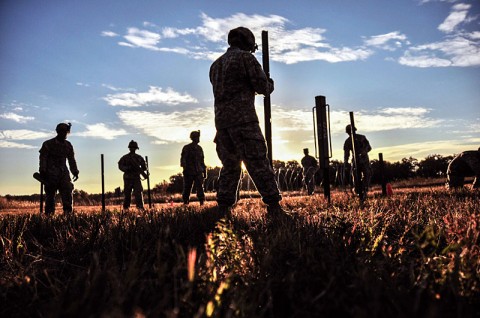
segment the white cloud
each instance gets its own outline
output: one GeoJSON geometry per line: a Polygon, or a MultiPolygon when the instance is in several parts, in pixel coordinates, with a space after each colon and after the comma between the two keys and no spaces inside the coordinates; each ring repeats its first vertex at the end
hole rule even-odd
{"type": "Polygon", "coordinates": [[[115,37],[119,36],[118,34],[112,31],[102,31],[101,34],[101,36],[108,37],[115,37]]]}
{"type": "Polygon", "coordinates": [[[198,100],[186,93],[183,94],[175,91],[169,87],[164,90],[160,87],[150,86],[148,92],[132,93],[128,93],[110,94],[103,98],[109,105],[114,106],[136,107],[145,106],[166,104],[169,105],[177,105],[183,103],[198,103],[198,100]]]}
{"type": "Polygon", "coordinates": [[[52,137],[52,134],[44,132],[41,132],[29,130],[25,130],[21,129],[22,130],[4,130],[0,131],[0,140],[32,140],[44,138],[52,137]]]}
{"type": "MultiPolygon", "coordinates": [[[[326,41],[323,35],[327,30],[320,28],[314,28],[290,29],[291,23],[288,19],[277,15],[265,15],[237,13],[225,18],[214,18],[202,13],[200,17],[202,21],[201,25],[195,28],[187,28],[183,29],[170,27],[164,27],[159,31],[143,30],[133,27],[128,29],[123,41],[119,42],[119,45],[133,48],[137,47],[162,52],[168,52],[186,55],[195,59],[205,59],[214,60],[223,53],[227,44],[227,35],[230,30],[241,25],[248,25],[256,37],[256,42],[261,44],[261,30],[269,30],[269,41],[276,44],[270,47],[270,60],[290,64],[306,61],[321,60],[333,63],[345,61],[365,60],[374,52],[363,47],[334,47],[326,41]],[[176,43],[183,41],[184,45],[166,46],[163,41],[176,39],[176,43]],[[212,43],[218,46],[220,50],[206,48],[205,43],[212,43]],[[194,45],[197,41],[201,45],[194,45]]],[[[397,43],[403,39],[402,34],[397,34],[397,43]]],[[[144,24],[144,27],[154,27],[149,24],[144,24]]]]}
{"type": "Polygon", "coordinates": [[[201,130],[202,139],[213,140],[215,134],[215,130],[213,116],[213,109],[209,108],[199,108],[197,109],[180,112],[176,112],[166,113],[158,112],[136,111],[124,110],[117,113],[118,117],[122,120],[124,124],[132,127],[156,139],[157,144],[177,142],[184,142],[189,141],[189,135],[192,130],[201,130]]]}
{"type": "Polygon", "coordinates": [[[29,145],[19,143],[15,142],[6,141],[4,140],[0,140],[0,148],[11,148],[28,149],[32,149],[36,148],[36,147],[29,145]]]}
{"type": "Polygon", "coordinates": [[[119,136],[122,136],[127,134],[127,132],[123,129],[113,129],[107,126],[106,124],[102,123],[96,123],[98,124],[86,125],[86,131],[77,133],[76,135],[78,136],[87,137],[91,137],[95,138],[102,139],[112,140],[119,136]]]}
{"type": "Polygon", "coordinates": [[[443,23],[438,26],[438,30],[439,30],[446,33],[450,33],[454,31],[456,27],[465,21],[467,17],[468,11],[470,9],[471,5],[460,3],[458,4],[457,4],[452,7],[452,11],[449,15],[443,22],[443,23]]]}
{"type": "Polygon", "coordinates": [[[9,112],[10,113],[6,113],[0,114],[0,118],[4,118],[5,119],[14,121],[18,123],[26,123],[26,122],[34,120],[34,117],[28,116],[24,116],[9,112]]]}
{"type": "Polygon", "coordinates": [[[438,67],[455,66],[459,67],[480,66],[480,41],[475,37],[479,35],[474,32],[474,33],[458,35],[448,38],[444,41],[411,47],[410,49],[405,52],[403,56],[399,59],[399,63],[403,65],[418,67],[438,67]]]}
{"type": "Polygon", "coordinates": [[[402,35],[399,31],[396,31],[385,34],[372,36],[364,40],[365,45],[369,46],[376,47],[386,50],[393,51],[402,46],[403,43],[410,44],[407,40],[407,36],[403,34],[402,35]]]}

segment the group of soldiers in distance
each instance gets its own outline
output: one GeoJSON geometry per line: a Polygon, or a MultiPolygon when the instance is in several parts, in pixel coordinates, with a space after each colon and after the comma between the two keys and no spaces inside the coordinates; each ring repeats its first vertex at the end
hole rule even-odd
{"type": "MultiPolygon", "coordinates": [[[[290,212],[285,210],[280,204],[282,198],[275,177],[273,169],[268,159],[266,142],[260,127],[254,103],[255,94],[271,94],[274,90],[274,81],[267,77],[261,66],[253,54],[257,48],[254,35],[247,27],[237,27],[228,33],[229,49],[210,66],[209,76],[213,91],[216,135],[214,140],[217,154],[222,164],[218,182],[217,201],[219,212],[228,217],[238,198],[238,189],[242,172],[241,164],[243,163],[267,207],[267,217],[289,216],[290,212]]],[[[52,215],[55,210],[55,198],[57,191],[61,194],[64,214],[72,214],[72,198],[73,186],[70,171],[75,182],[78,178],[79,174],[73,148],[67,137],[71,129],[71,124],[61,123],[56,126],[57,137],[44,142],[40,150],[39,179],[46,187],[45,214],[52,215]],[[67,160],[70,170],[66,165],[67,160]]],[[[207,177],[203,151],[199,144],[201,131],[193,131],[190,135],[192,143],[183,147],[181,155],[181,164],[184,176],[183,202],[188,205],[193,184],[196,186],[199,203],[204,204],[203,180],[207,177]]],[[[136,200],[135,204],[138,209],[144,209],[142,191],[141,176],[148,177],[148,171],[145,160],[135,152],[140,148],[133,139],[128,146],[130,152],[122,157],[118,163],[118,167],[124,174],[124,197],[123,208],[129,209],[132,191],[136,200]]],[[[466,176],[475,175],[473,188],[480,188],[480,149],[462,152],[451,161],[447,170],[447,187],[452,188],[462,187],[466,176]]],[[[366,197],[372,175],[368,154],[371,149],[370,143],[364,135],[353,134],[349,124],[345,131],[349,135],[344,145],[344,164],[348,165],[350,155],[353,151],[351,137],[355,136],[356,157],[351,170],[357,169],[360,180],[353,181],[360,182],[366,197]]],[[[304,149],[304,156],[302,160],[304,182],[309,195],[314,193],[314,175],[319,166],[317,160],[308,154],[308,149],[304,149]]]]}

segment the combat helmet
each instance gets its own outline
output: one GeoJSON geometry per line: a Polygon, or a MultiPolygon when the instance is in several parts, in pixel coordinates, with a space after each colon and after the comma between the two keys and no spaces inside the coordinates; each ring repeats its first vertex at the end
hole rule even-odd
{"type": "Polygon", "coordinates": [[[190,139],[199,138],[200,136],[200,130],[196,130],[198,131],[192,131],[190,134],[190,139]]]}
{"type": "Polygon", "coordinates": [[[257,44],[255,44],[255,37],[252,32],[248,28],[242,27],[237,27],[237,28],[230,30],[228,34],[228,44],[231,46],[235,46],[241,49],[249,52],[254,53],[258,48],[257,44]]]}
{"type": "Polygon", "coordinates": [[[131,148],[139,150],[137,149],[139,149],[138,144],[136,141],[132,140],[131,140],[128,145],[128,148],[131,149],[131,148]]]}
{"type": "MultiPolygon", "coordinates": [[[[348,124],[345,129],[345,130],[347,134],[351,134],[351,126],[352,125],[348,124]]],[[[357,129],[358,128],[354,127],[354,131],[357,131],[357,129]]]]}
{"type": "Polygon", "coordinates": [[[55,129],[57,133],[70,133],[71,128],[72,124],[70,123],[59,123],[56,127],[56,129],[55,129]]]}

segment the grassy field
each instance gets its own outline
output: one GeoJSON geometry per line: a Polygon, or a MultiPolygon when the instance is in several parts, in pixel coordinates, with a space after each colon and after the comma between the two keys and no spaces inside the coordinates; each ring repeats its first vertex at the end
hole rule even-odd
{"type": "Polygon", "coordinates": [[[362,207],[354,197],[335,191],[329,206],[321,195],[310,197],[286,197],[282,204],[295,215],[291,218],[269,219],[265,217],[265,207],[255,198],[241,200],[234,210],[232,219],[227,220],[218,214],[213,203],[188,207],[165,205],[145,213],[91,210],[81,212],[70,218],[59,215],[48,218],[34,213],[0,214],[0,317],[344,317],[480,317],[480,193],[467,190],[454,193],[438,188],[400,189],[391,197],[371,196],[362,207]]]}

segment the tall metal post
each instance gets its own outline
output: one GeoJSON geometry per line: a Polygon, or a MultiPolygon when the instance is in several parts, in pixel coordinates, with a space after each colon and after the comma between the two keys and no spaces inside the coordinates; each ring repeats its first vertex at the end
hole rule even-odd
{"type": "MultiPolygon", "coordinates": [[[[265,134],[266,141],[268,150],[268,159],[273,167],[272,142],[271,114],[271,105],[270,94],[265,94],[264,98],[265,134]]],[[[262,59],[263,69],[268,79],[270,79],[269,54],[268,31],[262,31],[262,59]]]]}
{"type": "MultiPolygon", "coordinates": [[[[315,104],[314,111],[316,108],[316,125],[317,127],[315,139],[318,139],[318,144],[319,156],[317,156],[317,142],[315,142],[315,154],[318,159],[319,157],[319,165],[323,175],[323,180],[322,182],[324,190],[324,195],[330,204],[330,185],[329,162],[332,153],[331,144],[329,106],[326,102],[325,96],[315,96],[315,104]]],[[[315,122],[314,124],[314,130],[315,128],[315,122]]]]}
{"type": "Polygon", "coordinates": [[[363,202],[364,198],[363,191],[364,191],[362,183],[360,177],[360,175],[358,167],[358,156],[356,144],[356,135],[355,130],[354,114],[353,112],[349,112],[350,117],[351,133],[350,137],[351,137],[353,157],[353,161],[354,175],[355,181],[354,179],[355,190],[356,192],[359,196],[361,201],[363,202]]]}
{"type": "Polygon", "coordinates": [[[106,208],[105,199],[105,188],[104,171],[104,156],[105,155],[101,154],[101,180],[102,194],[101,198],[102,204],[102,212],[105,212],[106,208]]]}
{"type": "Polygon", "coordinates": [[[151,192],[150,187],[150,174],[149,169],[148,156],[145,157],[147,169],[147,188],[148,200],[149,208],[152,208],[151,192]]]}
{"type": "Polygon", "coordinates": [[[43,209],[44,193],[44,185],[41,181],[40,184],[40,214],[43,214],[43,209]]]}
{"type": "Polygon", "coordinates": [[[386,186],[385,169],[385,164],[383,158],[383,153],[379,153],[379,161],[381,178],[382,196],[386,196],[387,194],[386,186]]]}

